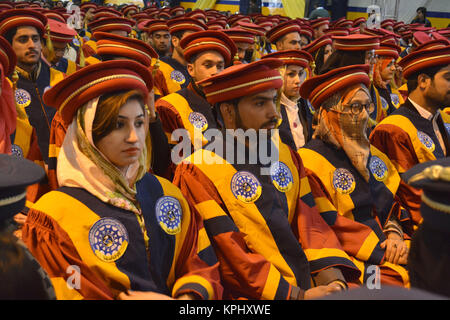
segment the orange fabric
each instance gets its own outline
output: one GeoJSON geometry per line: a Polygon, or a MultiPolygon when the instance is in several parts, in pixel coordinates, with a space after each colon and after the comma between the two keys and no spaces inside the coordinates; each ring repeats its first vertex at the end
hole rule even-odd
{"type": "MultiPolygon", "coordinates": [[[[220,263],[221,273],[226,293],[234,298],[243,297],[253,299],[260,299],[267,279],[271,264],[262,254],[248,247],[245,234],[239,231],[231,231],[218,234],[210,238],[220,263]]],[[[291,224],[291,229],[301,245],[303,249],[315,249],[330,248],[343,249],[337,237],[330,227],[320,216],[317,206],[312,207],[298,197],[294,215],[291,224]]],[[[194,206],[209,200],[217,203],[227,215],[231,219],[226,206],[214,184],[203,172],[194,165],[182,162],[177,168],[173,183],[179,187],[186,199],[194,206]]],[[[313,196],[326,196],[305,170],[298,154],[290,149],[290,153],[300,179],[307,177],[313,196]]],[[[348,266],[349,265],[332,265],[339,268],[348,281],[357,281],[359,271],[348,266]]],[[[323,270],[314,270],[318,272],[323,270]]]]}
{"type": "MultiPolygon", "coordinates": [[[[263,256],[247,247],[243,234],[239,232],[231,232],[219,234],[210,239],[214,247],[218,259],[225,290],[224,295],[225,299],[234,299],[243,297],[257,299],[261,297],[268,275],[270,267],[270,263],[263,256]],[[236,269],[238,261],[239,268],[236,269]]],[[[205,201],[212,200],[218,203],[226,213],[227,210],[218,193],[213,183],[199,170],[193,166],[182,163],[178,167],[173,183],[179,187],[184,196],[193,208],[197,204],[205,201]]]]}
{"type": "Polygon", "coordinates": [[[152,73],[153,77],[154,87],[155,89],[159,90],[160,96],[162,97],[167,95],[170,93],[168,88],[167,85],[164,75],[161,70],[157,69],[156,68],[156,71],[154,66],[150,66],[149,68],[152,73]]]}
{"type": "MultiPolygon", "coordinates": [[[[370,143],[378,149],[383,151],[395,165],[397,168],[401,168],[403,172],[410,169],[419,162],[419,161],[414,151],[415,150],[408,134],[396,126],[389,124],[380,123],[370,135],[370,143]]],[[[408,185],[402,180],[396,195],[400,198],[402,206],[408,209],[412,217],[413,223],[417,226],[421,221],[420,207],[421,199],[421,191],[414,188],[408,185]]]]}
{"type": "MultiPolygon", "coordinates": [[[[64,140],[65,135],[67,131],[68,124],[65,124],[63,121],[60,113],[56,112],[51,124],[49,144],[55,148],[55,152],[61,148],[64,140]]],[[[52,190],[56,190],[59,186],[58,185],[56,171],[57,157],[51,157],[55,155],[49,155],[49,163],[48,174],[49,184],[52,190]]]]}
{"type": "Polygon", "coordinates": [[[67,233],[61,228],[55,220],[41,212],[31,209],[22,230],[22,236],[25,243],[30,251],[43,268],[48,274],[50,278],[62,278],[67,279],[69,275],[65,272],[70,265],[77,265],[80,269],[80,289],[77,289],[84,298],[89,299],[106,299],[110,300],[114,298],[106,283],[91,270],[82,260],[78,253],[74,244],[67,233]]]}
{"type": "Polygon", "coordinates": [[[85,58],[96,54],[96,52],[93,47],[86,43],[85,42],[82,46],[81,50],[83,50],[83,54],[85,58]]]}

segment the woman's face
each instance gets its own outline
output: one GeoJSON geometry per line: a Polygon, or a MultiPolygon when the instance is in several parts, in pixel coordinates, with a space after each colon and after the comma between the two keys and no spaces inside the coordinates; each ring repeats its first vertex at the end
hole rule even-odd
{"type": "Polygon", "coordinates": [[[306,76],[306,72],[301,66],[295,65],[288,65],[285,72],[284,79],[284,93],[289,99],[294,100],[299,98],[300,96],[299,90],[301,83],[305,80],[306,76]]]}
{"type": "Polygon", "coordinates": [[[107,135],[99,140],[96,146],[108,160],[122,171],[126,171],[129,165],[130,165],[138,160],[143,150],[145,144],[146,130],[143,108],[138,100],[134,99],[124,104],[119,111],[115,128],[107,135]]]}
{"type": "Polygon", "coordinates": [[[394,75],[396,68],[394,63],[394,59],[392,59],[389,63],[384,69],[380,71],[380,73],[382,80],[387,82],[391,81],[394,76],[394,75]]]}
{"type": "Polygon", "coordinates": [[[323,63],[324,65],[331,54],[332,54],[333,50],[331,44],[329,44],[325,46],[324,53],[324,59],[323,63]]]}

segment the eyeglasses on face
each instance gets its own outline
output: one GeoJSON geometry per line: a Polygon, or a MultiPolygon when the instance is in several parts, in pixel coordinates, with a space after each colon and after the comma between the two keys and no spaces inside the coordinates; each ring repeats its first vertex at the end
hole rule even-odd
{"type": "Polygon", "coordinates": [[[375,108],[375,106],[373,102],[370,102],[365,104],[358,103],[354,103],[342,105],[345,107],[348,107],[353,115],[356,115],[362,112],[363,109],[365,109],[369,114],[373,112],[375,108]]]}

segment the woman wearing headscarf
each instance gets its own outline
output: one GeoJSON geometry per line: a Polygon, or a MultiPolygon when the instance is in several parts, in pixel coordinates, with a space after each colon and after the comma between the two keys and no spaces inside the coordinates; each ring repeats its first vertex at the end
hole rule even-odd
{"type": "Polygon", "coordinates": [[[403,103],[403,99],[396,89],[391,86],[391,82],[393,81],[397,69],[396,64],[396,60],[398,59],[401,48],[395,44],[387,42],[389,43],[381,43],[379,48],[374,51],[377,56],[376,62],[373,68],[373,80],[370,89],[370,93],[376,109],[369,115],[377,123],[396,110],[403,103]]]}
{"type": "Polygon", "coordinates": [[[401,180],[394,167],[385,155],[370,145],[367,135],[367,129],[369,114],[373,107],[368,88],[370,82],[368,74],[369,65],[354,65],[336,69],[322,75],[311,78],[304,82],[300,89],[301,95],[308,98],[318,113],[318,123],[313,134],[313,139],[298,151],[306,168],[312,172],[329,195],[321,204],[325,207],[336,208],[339,215],[346,217],[347,225],[336,225],[333,216],[321,215],[337,231],[343,246],[363,273],[362,282],[369,281],[372,270],[369,266],[374,265],[380,267],[381,283],[393,285],[407,286],[409,280],[406,270],[402,265],[406,263],[407,247],[403,239],[403,232],[395,218],[401,207],[395,193],[401,180]]]}
{"type": "MultiPolygon", "coordinates": [[[[157,54],[151,46],[140,40],[103,32],[95,32],[95,36],[97,41],[97,55],[102,61],[115,60],[132,60],[140,63],[152,72],[153,82],[153,88],[148,88],[155,93],[155,100],[163,90],[161,86],[157,84],[160,80],[164,78],[162,74],[157,72],[151,65],[152,58],[157,58],[157,54]]],[[[165,177],[170,163],[170,149],[158,115],[154,109],[154,103],[147,105],[149,109],[149,129],[150,135],[147,147],[149,154],[150,169],[152,173],[165,177]]],[[[57,111],[52,121],[50,133],[49,163],[48,170],[49,183],[53,191],[58,185],[56,175],[58,152],[62,145],[67,128],[70,123],[63,123],[61,116],[57,111]]]]}
{"type": "Polygon", "coordinates": [[[31,208],[23,230],[23,238],[29,249],[50,276],[58,299],[107,299],[136,297],[134,291],[145,292],[146,298],[161,299],[175,298],[202,299],[216,299],[221,297],[222,290],[219,283],[218,264],[200,220],[191,213],[189,206],[179,190],[167,180],[148,173],[147,151],[145,142],[148,128],[147,113],[145,106],[152,83],[150,71],[137,62],[125,60],[103,62],[83,68],[65,79],[47,91],[43,98],[49,105],[57,107],[64,121],[71,119],[58,159],[57,177],[60,188],[45,195],[31,208]]]}
{"type": "Polygon", "coordinates": [[[293,150],[297,150],[310,140],[312,128],[311,129],[313,115],[311,106],[308,101],[300,97],[299,89],[301,84],[307,77],[307,71],[312,61],[312,56],[304,50],[284,50],[262,56],[262,59],[271,58],[277,58],[283,61],[283,65],[279,70],[283,80],[283,85],[280,91],[280,107],[279,111],[281,116],[281,122],[278,128],[280,136],[282,142],[288,145],[293,150]]]}

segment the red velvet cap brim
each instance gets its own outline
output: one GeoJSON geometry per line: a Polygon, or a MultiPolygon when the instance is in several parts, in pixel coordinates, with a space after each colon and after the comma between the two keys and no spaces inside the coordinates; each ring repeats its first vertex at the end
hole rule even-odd
{"type": "Polygon", "coordinates": [[[271,89],[278,89],[282,87],[283,83],[280,73],[277,69],[284,63],[278,59],[269,58],[260,60],[247,64],[240,64],[229,67],[219,74],[199,82],[198,84],[202,86],[208,102],[213,105],[219,102],[227,101],[238,98],[251,95],[271,89]]]}
{"type": "Polygon", "coordinates": [[[65,78],[44,93],[43,98],[45,104],[57,108],[60,112],[65,123],[71,122],[78,108],[93,99],[107,93],[126,90],[137,90],[141,91],[146,99],[153,86],[153,82],[151,74],[148,68],[143,68],[141,64],[130,60],[113,60],[99,63],[87,66],[65,78]]]}
{"type": "Polygon", "coordinates": [[[315,109],[319,109],[323,102],[336,93],[350,86],[361,83],[364,84],[368,87],[370,84],[370,80],[368,75],[369,69],[369,65],[352,65],[350,66],[335,69],[324,74],[307,79],[300,87],[300,93],[303,98],[309,100],[315,109]]]}

